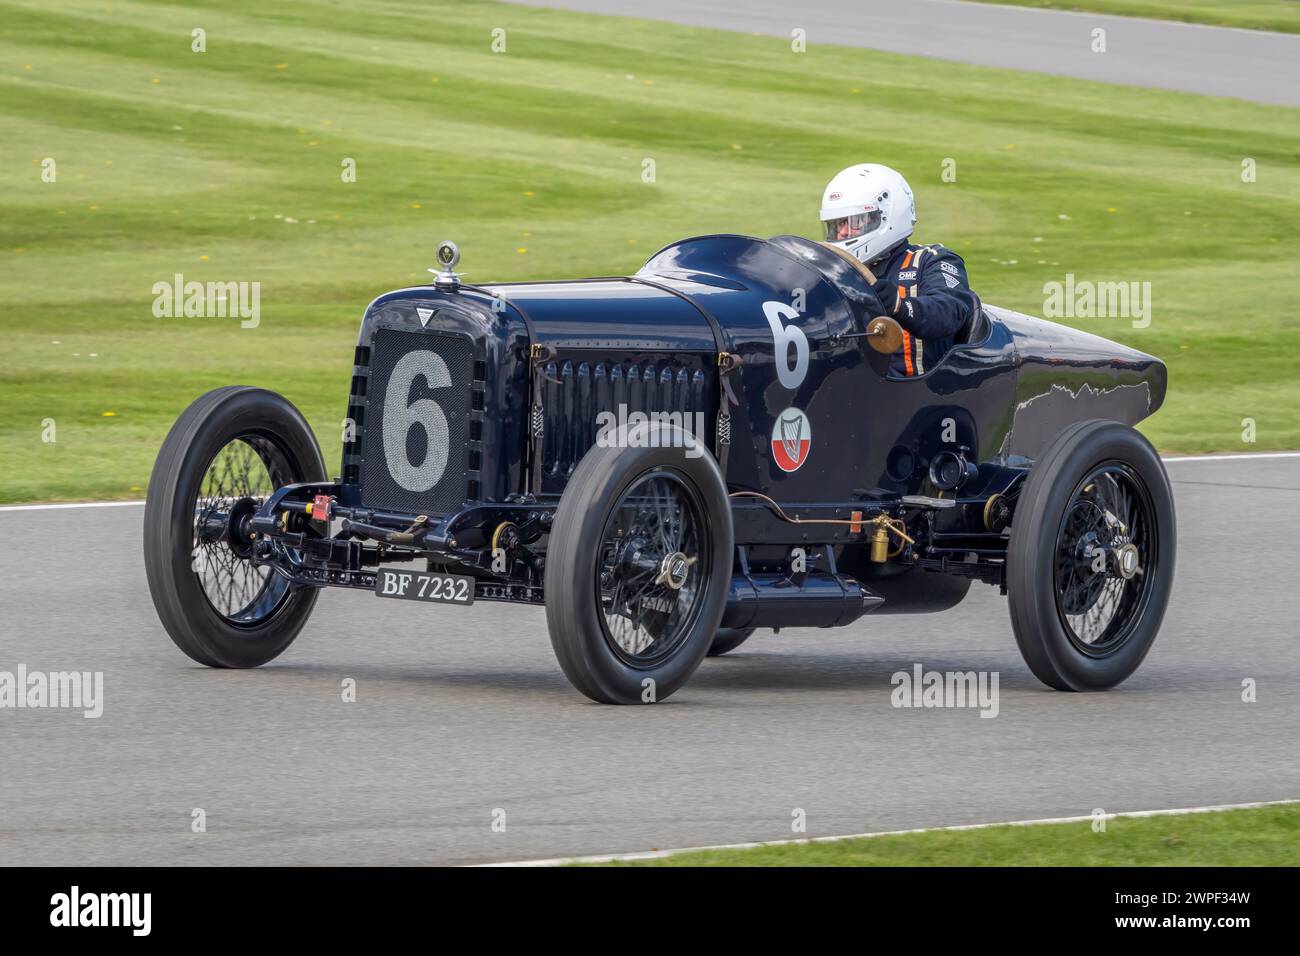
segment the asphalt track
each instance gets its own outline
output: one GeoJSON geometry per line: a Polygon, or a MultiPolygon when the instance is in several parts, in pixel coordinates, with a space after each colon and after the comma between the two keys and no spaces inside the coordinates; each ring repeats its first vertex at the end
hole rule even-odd
{"type": "Polygon", "coordinates": [[[614,708],[588,703],[568,687],[552,656],[541,611],[481,603],[470,609],[426,607],[356,593],[326,592],[304,634],[280,659],[256,671],[215,671],[194,665],[172,646],[155,617],[143,575],[140,506],[0,511],[0,670],[103,670],[105,706],[98,720],[70,710],[0,709],[0,864],[412,864],[485,862],[790,838],[793,810],[805,810],[808,836],[1278,799],[1300,796],[1300,626],[1296,625],[1296,512],[1300,507],[1300,457],[1171,462],[1180,530],[1176,588],[1162,633],[1138,674],[1115,691],[1084,695],[1053,692],[1035,682],[1016,652],[1003,598],[979,584],[963,605],[942,615],[869,617],[848,628],[760,634],[730,657],[707,661],[683,690],[661,705],[614,708]],[[919,663],[935,671],[984,669],[1000,673],[1000,714],[986,720],[974,709],[894,709],[890,677],[919,663]],[[206,811],[207,833],[190,832],[194,808],[206,811]],[[357,702],[342,702],[341,681],[357,680],[357,702]],[[1257,702],[1240,699],[1246,678],[1257,681],[1257,702]],[[505,811],[505,832],[492,829],[496,808],[505,811]]]}
{"type": "Polygon", "coordinates": [[[1125,17],[940,0],[604,0],[522,0],[528,5],[615,15],[790,38],[793,28],[805,29],[807,43],[852,46],[988,66],[1074,77],[1102,82],[1174,90],[1288,106],[1300,106],[1300,36],[1125,17]],[[1105,30],[1106,52],[1093,52],[1093,30],[1105,30]]]}

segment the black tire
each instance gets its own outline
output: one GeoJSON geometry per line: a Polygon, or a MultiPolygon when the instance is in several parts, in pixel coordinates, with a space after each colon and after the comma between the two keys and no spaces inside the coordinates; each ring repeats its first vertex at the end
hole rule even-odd
{"type": "Polygon", "coordinates": [[[1085,691],[1111,688],[1130,676],[1146,656],[1160,627],[1172,587],[1176,547],[1176,523],[1171,491],[1161,460],[1148,441],[1133,428],[1114,422],[1097,420],[1074,424],[1061,433],[1035,462],[1014,511],[1008,551],[1007,583],[1011,621],[1019,649],[1032,672],[1045,684],[1059,690],[1085,691]]]}
{"type": "Polygon", "coordinates": [[[712,657],[724,655],[740,646],[755,632],[756,628],[719,628],[706,655],[712,657]]]}
{"type": "Polygon", "coordinates": [[[624,704],[663,701],[684,684],[707,654],[723,613],[732,570],[733,533],[730,503],[716,461],[708,453],[689,458],[681,448],[596,447],[580,461],[561,498],[548,541],[545,577],[546,609],[550,638],[563,672],[577,690],[596,702],[624,704]],[[630,556],[660,568],[665,555],[689,553],[690,560],[679,588],[646,585],[643,570],[629,569],[630,556]],[[644,551],[630,547],[643,527],[657,521],[640,501],[657,496],[665,499],[669,545],[648,544],[644,551]],[[650,643],[642,650],[634,649],[643,626],[650,643]],[[632,626],[633,637],[612,632],[626,623],[632,626]],[[643,609],[647,606],[669,608],[665,615],[643,609]]]}
{"type": "Polygon", "coordinates": [[[144,559],[150,591],[160,619],[174,643],[192,659],[206,666],[240,668],[259,666],[283,652],[300,632],[316,601],[316,588],[292,586],[268,569],[255,567],[239,555],[247,553],[242,543],[222,533],[200,531],[202,520],[215,528],[237,508],[245,514],[265,493],[292,482],[324,482],[325,472],[320,450],[308,425],[294,405],[275,393],[248,386],[218,388],[196,399],[179,418],[162,444],[149,482],[144,518],[144,559]]]}

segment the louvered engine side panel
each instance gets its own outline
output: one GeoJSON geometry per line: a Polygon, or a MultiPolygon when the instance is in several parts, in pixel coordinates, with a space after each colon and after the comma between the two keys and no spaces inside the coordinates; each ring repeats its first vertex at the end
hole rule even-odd
{"type": "Polygon", "coordinates": [[[544,431],[542,445],[543,493],[559,493],[585,453],[597,443],[601,412],[610,412],[620,423],[633,414],[680,413],[682,423],[705,445],[709,444],[713,405],[704,370],[664,359],[639,362],[558,358],[541,366],[544,377],[544,431]]]}

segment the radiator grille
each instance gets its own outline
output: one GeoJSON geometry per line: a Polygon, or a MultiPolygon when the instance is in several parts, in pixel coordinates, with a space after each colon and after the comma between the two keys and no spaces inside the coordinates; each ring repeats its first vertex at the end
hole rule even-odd
{"type": "Polygon", "coordinates": [[[474,345],[468,336],[440,331],[410,331],[380,328],[371,342],[362,421],[357,426],[360,453],[357,468],[364,507],[413,514],[443,515],[459,507],[469,495],[480,451],[473,446],[471,417],[476,399],[481,409],[481,386],[475,379],[474,345]]]}

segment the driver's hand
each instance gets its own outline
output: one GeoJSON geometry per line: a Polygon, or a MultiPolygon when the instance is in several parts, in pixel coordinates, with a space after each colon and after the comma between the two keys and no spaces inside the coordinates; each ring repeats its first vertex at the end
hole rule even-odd
{"type": "Polygon", "coordinates": [[[882,306],[887,310],[887,314],[896,316],[900,313],[901,301],[898,296],[898,287],[893,285],[889,285],[886,292],[880,296],[882,306]]]}

